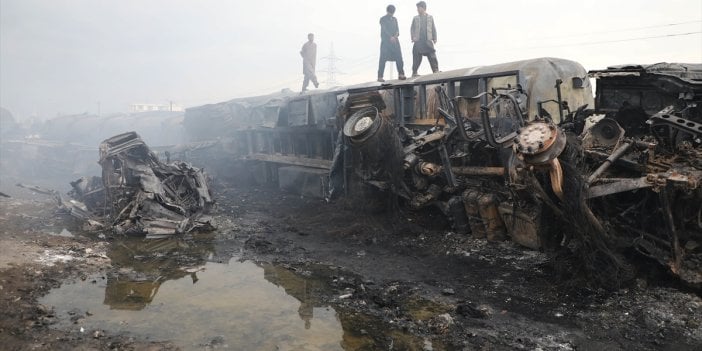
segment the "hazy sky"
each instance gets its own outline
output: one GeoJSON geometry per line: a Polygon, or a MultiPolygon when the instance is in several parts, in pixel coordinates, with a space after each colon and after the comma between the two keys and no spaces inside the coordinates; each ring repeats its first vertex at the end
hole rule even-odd
{"type": "MultiPolygon", "coordinates": [[[[0,0],[0,105],[9,110],[19,119],[35,116],[46,118],[60,114],[97,113],[99,103],[102,113],[126,112],[130,103],[176,103],[186,107],[218,102],[237,97],[265,94],[285,88],[300,90],[302,78],[300,48],[309,32],[315,32],[318,48],[317,75],[323,83],[327,78],[328,57],[333,44],[338,81],[344,85],[376,80],[379,45],[379,19],[388,3],[396,5],[406,72],[411,73],[410,22],[416,13],[415,0],[385,1],[360,0],[350,1],[322,0],[189,1],[181,0],[0,0]]],[[[598,0],[576,1],[541,0],[463,1],[429,0],[427,12],[434,16],[438,33],[437,54],[441,71],[546,56],[573,59],[591,70],[626,63],[687,62],[702,63],[702,0],[598,0]]],[[[419,73],[429,73],[429,66],[425,59],[419,73]]]]}

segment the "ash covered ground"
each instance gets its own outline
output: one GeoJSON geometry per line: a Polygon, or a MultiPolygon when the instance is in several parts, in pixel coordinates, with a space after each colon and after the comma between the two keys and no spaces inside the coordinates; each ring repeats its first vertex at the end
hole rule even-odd
{"type": "MultiPolygon", "coordinates": [[[[347,336],[339,344],[350,350],[695,350],[702,346],[702,302],[699,292],[683,287],[663,274],[641,275],[632,285],[615,289],[591,286],[571,274],[566,262],[509,242],[492,243],[451,232],[442,216],[430,213],[394,212],[386,210],[385,202],[347,199],[331,203],[281,192],[274,188],[245,186],[218,181],[212,185],[217,204],[212,213],[217,230],[205,237],[189,235],[178,239],[188,243],[206,240],[214,247],[218,261],[233,257],[265,264],[272,263],[299,277],[312,276],[324,286],[311,291],[311,304],[331,305],[341,316],[341,323],[347,336]]],[[[81,332],[59,329],[58,307],[39,304],[42,295],[63,284],[119,271],[111,262],[109,249],[121,239],[106,233],[84,233],[72,218],[55,214],[55,203],[46,196],[19,189],[9,198],[0,198],[0,300],[3,312],[0,318],[0,343],[6,349],[83,349],[170,350],[179,348],[168,340],[155,340],[109,330],[92,330],[87,323],[81,332]]],[[[89,317],[90,311],[73,311],[72,322],[79,326],[89,317]]],[[[165,253],[176,261],[182,260],[177,247],[165,253]]],[[[200,345],[202,349],[226,348],[215,340],[210,344],[200,345]]]]}

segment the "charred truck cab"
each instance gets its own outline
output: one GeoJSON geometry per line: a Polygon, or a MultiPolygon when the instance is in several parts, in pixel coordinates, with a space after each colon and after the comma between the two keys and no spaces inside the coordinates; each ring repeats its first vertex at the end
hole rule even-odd
{"type": "Polygon", "coordinates": [[[186,110],[185,125],[195,143],[221,152],[191,153],[192,157],[212,158],[214,154],[247,161],[245,168],[255,170],[257,179],[275,180],[282,189],[329,199],[364,194],[370,188],[381,194],[396,197],[402,205],[417,210],[432,206],[443,212],[450,220],[456,232],[493,241],[512,240],[529,248],[563,251],[580,260],[595,279],[618,283],[633,277],[634,267],[627,258],[632,254],[651,258],[674,274],[693,284],[702,284],[701,262],[702,224],[702,134],[699,102],[701,98],[700,67],[680,66],[614,68],[589,74],[598,81],[595,98],[587,71],[575,61],[543,58],[446,72],[400,81],[364,84],[298,95],[288,91],[262,97],[240,99],[186,110]],[[218,138],[216,144],[203,141],[218,138]]]}

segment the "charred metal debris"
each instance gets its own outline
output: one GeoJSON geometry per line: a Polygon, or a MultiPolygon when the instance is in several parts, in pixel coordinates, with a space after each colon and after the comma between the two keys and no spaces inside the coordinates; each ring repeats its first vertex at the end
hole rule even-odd
{"type": "Polygon", "coordinates": [[[374,83],[292,96],[281,94],[233,101],[186,110],[185,125],[195,143],[218,137],[221,154],[254,163],[258,178],[276,182],[285,190],[301,178],[297,191],[310,195],[309,183],[317,185],[316,195],[331,200],[338,196],[358,196],[373,187],[382,196],[395,195],[404,206],[418,211],[431,206],[442,210],[457,232],[491,241],[512,240],[527,247],[553,252],[577,259],[584,274],[607,285],[615,285],[633,278],[642,261],[656,264],[687,282],[700,286],[702,279],[702,64],[659,64],[647,66],[623,66],[588,72],[576,62],[551,57],[440,73],[384,84],[374,83]],[[204,139],[201,127],[221,125],[238,126],[223,132],[209,131],[204,139]],[[589,77],[598,82],[594,99],[589,77]]]}
{"type": "Polygon", "coordinates": [[[204,215],[214,203],[203,171],[184,162],[177,161],[166,164],[160,161],[156,156],[135,132],[122,133],[102,142],[99,149],[100,157],[99,163],[102,168],[102,177],[81,178],[71,183],[73,189],[69,194],[73,199],[59,198],[61,208],[75,217],[85,220],[85,226],[92,230],[110,226],[115,234],[142,235],[148,238],[161,238],[196,231],[208,231],[214,229],[210,223],[210,218],[204,215]]]}
{"type": "Polygon", "coordinates": [[[456,231],[493,241],[511,239],[527,247],[555,250],[568,249],[581,258],[592,277],[610,285],[631,279],[635,268],[626,261],[624,254],[628,249],[659,262],[684,280],[696,284],[702,283],[702,112],[702,71],[691,72],[690,67],[666,65],[662,66],[614,68],[590,73],[598,80],[595,110],[584,104],[571,109],[568,100],[582,83],[579,79],[554,79],[552,87],[557,98],[552,101],[537,101],[537,114],[529,118],[527,90],[519,84],[496,87],[469,97],[459,96],[449,97],[450,84],[439,84],[431,87],[437,112],[434,123],[427,128],[419,129],[400,124],[391,135],[400,142],[376,141],[374,137],[394,125],[375,108],[364,108],[347,118],[343,132],[363,161],[358,170],[370,166],[358,175],[368,183],[386,183],[415,209],[435,205],[452,218],[456,231]],[[389,162],[372,162],[388,152],[401,156],[404,172],[399,180],[389,162]],[[461,104],[469,105],[471,100],[479,102],[479,115],[468,115],[469,108],[461,109],[461,104]],[[558,106],[556,114],[551,114],[542,107],[548,102],[558,106]],[[570,84],[569,93],[563,93],[564,84],[570,84]]]}

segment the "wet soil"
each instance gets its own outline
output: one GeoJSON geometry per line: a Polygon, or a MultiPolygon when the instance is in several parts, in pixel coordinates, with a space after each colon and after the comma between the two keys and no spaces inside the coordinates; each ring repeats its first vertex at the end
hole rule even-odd
{"type": "MultiPolygon", "coordinates": [[[[545,254],[508,242],[492,243],[451,232],[440,214],[385,210],[384,201],[342,199],[332,203],[280,192],[270,188],[216,184],[214,188],[218,204],[213,213],[218,231],[204,235],[190,235],[174,240],[137,247],[108,233],[84,233],[77,222],[55,214],[53,202],[42,195],[26,194],[0,200],[0,346],[10,350],[96,349],[101,350],[242,349],[213,334],[211,342],[188,346],[151,337],[127,328],[99,329],[88,323],[93,312],[82,310],[65,311],[64,306],[41,304],[51,290],[72,284],[100,284],[100,279],[120,281],[121,277],[147,276],[165,280],[188,279],[202,264],[231,261],[253,262],[264,271],[268,279],[300,301],[300,318],[305,319],[304,305],[313,310],[327,306],[334,309],[343,331],[336,346],[348,350],[696,350],[702,345],[702,300],[697,292],[687,290],[660,278],[641,277],[631,286],[613,289],[590,287],[570,278],[564,281],[560,263],[545,254]],[[300,281],[313,288],[298,289],[300,281]]],[[[278,343],[252,349],[294,349],[278,343]]],[[[131,304],[150,303],[130,300],[131,304]]]]}

